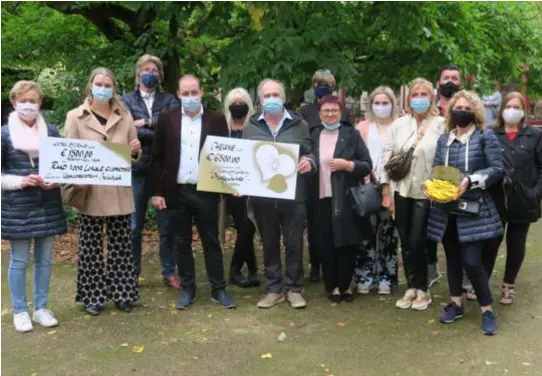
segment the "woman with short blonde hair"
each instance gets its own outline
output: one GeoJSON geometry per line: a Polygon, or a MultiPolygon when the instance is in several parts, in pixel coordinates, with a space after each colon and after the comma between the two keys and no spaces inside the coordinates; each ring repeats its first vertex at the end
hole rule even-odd
{"type": "MultiPolygon", "coordinates": [[[[91,185],[89,186],[75,186],[75,190],[66,198],[69,204],[79,210],[79,225],[78,264],[76,302],[82,302],[86,312],[94,316],[99,315],[102,307],[108,300],[113,300],[118,309],[124,312],[131,312],[133,302],[139,299],[137,275],[132,253],[131,230],[131,215],[134,211],[132,187],[91,185]],[[104,224],[107,232],[107,263],[104,263],[102,246],[104,224]]],[[[133,161],[140,159],[141,145],[138,139],[133,119],[116,94],[117,85],[115,76],[111,70],[101,67],[95,69],[90,75],[87,87],[87,97],[82,105],[68,112],[65,125],[65,134],[68,138],[130,145],[133,161]]]]}
{"type": "MultiPolygon", "coordinates": [[[[227,212],[232,216],[237,235],[231,262],[230,267],[230,283],[244,288],[249,287],[258,287],[260,284],[254,246],[254,237],[256,230],[254,225],[248,216],[247,209],[247,197],[237,197],[229,194],[226,198],[226,204],[227,212]],[[247,265],[248,273],[248,278],[244,277],[242,271],[245,263],[247,265]]],[[[252,100],[249,94],[244,88],[239,87],[231,90],[226,96],[224,102],[224,110],[230,137],[241,139],[243,130],[245,126],[250,120],[254,113],[254,108],[252,100]]]]}
{"type": "Polygon", "coordinates": [[[158,71],[159,81],[162,81],[164,77],[163,64],[160,58],[149,54],[145,54],[138,59],[136,63],[136,75],[135,79],[136,83],[136,86],[139,86],[141,82],[141,76],[143,72],[143,68],[149,63],[153,63],[157,67],[158,71]]]}
{"type": "MultiPolygon", "coordinates": [[[[378,292],[382,295],[387,295],[391,293],[391,288],[397,285],[397,258],[398,236],[391,213],[387,210],[383,210],[376,215],[372,223],[374,236],[364,239],[360,245],[356,260],[356,273],[357,292],[361,294],[368,294],[374,286],[378,286],[378,292]]],[[[378,86],[368,97],[368,102],[367,120],[362,121],[356,126],[369,150],[373,166],[373,175],[366,177],[366,181],[372,178],[376,181],[380,181],[380,174],[383,168],[381,161],[382,151],[387,141],[390,126],[397,117],[397,101],[392,89],[386,86],[378,86]]]]}
{"type": "Polygon", "coordinates": [[[425,197],[421,183],[430,178],[437,140],[444,131],[443,118],[439,117],[435,104],[435,96],[433,85],[425,78],[416,78],[411,82],[407,102],[407,110],[408,114],[397,119],[391,124],[388,138],[383,150],[380,164],[384,167],[380,175],[383,191],[383,207],[395,212],[395,222],[399,233],[408,288],[403,297],[396,302],[396,307],[403,309],[426,310],[432,302],[428,284],[428,272],[426,254],[427,222],[429,213],[429,200],[425,197]],[[394,184],[390,186],[392,179],[394,184]]]}

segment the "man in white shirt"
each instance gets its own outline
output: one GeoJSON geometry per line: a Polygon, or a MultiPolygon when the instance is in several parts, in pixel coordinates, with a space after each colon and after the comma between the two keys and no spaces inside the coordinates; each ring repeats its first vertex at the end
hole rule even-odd
{"type": "Polygon", "coordinates": [[[191,75],[185,75],[179,81],[178,95],[182,104],[181,108],[159,114],[152,151],[154,181],[153,187],[154,191],[153,204],[158,210],[166,210],[170,212],[170,231],[176,236],[174,249],[178,257],[178,267],[183,290],[175,306],[179,309],[187,309],[194,301],[196,294],[195,269],[192,248],[192,222],[196,225],[202,243],[207,272],[212,289],[212,299],[226,308],[235,308],[235,302],[225,290],[226,284],[224,277],[222,251],[218,237],[218,210],[219,194],[196,191],[198,176],[200,151],[208,135],[225,137],[229,136],[226,120],[223,114],[203,107],[201,101],[203,93],[199,79],[191,75]]]}

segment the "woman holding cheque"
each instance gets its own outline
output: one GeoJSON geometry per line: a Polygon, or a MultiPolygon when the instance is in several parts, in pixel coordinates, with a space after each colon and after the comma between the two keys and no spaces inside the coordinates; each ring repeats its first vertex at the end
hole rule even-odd
{"type": "MultiPolygon", "coordinates": [[[[91,315],[99,315],[101,307],[109,300],[113,300],[118,309],[125,312],[131,312],[131,304],[139,299],[136,272],[131,247],[131,215],[134,211],[132,187],[90,185],[92,186],[75,186],[76,191],[69,200],[69,204],[75,207],[80,212],[79,223],[79,254],[76,301],[84,304],[85,311],[91,315]],[[108,246],[107,265],[103,262],[103,240],[102,235],[104,223],[106,225],[108,246]]],[[[139,158],[141,149],[133,119],[130,114],[124,107],[116,93],[116,80],[113,72],[106,68],[97,68],[91,74],[87,88],[87,97],[83,104],[68,113],[65,125],[65,136],[72,139],[91,140],[130,145],[133,157],[139,158]]]]}
{"type": "Polygon", "coordinates": [[[13,320],[16,331],[27,332],[34,330],[28,311],[26,292],[26,271],[30,258],[30,250],[33,240],[35,264],[33,288],[35,309],[32,317],[33,321],[45,327],[57,326],[58,322],[47,308],[47,304],[51,272],[53,249],[56,235],[65,233],[67,229],[65,215],[62,206],[60,191],[56,185],[45,183],[38,173],[40,137],[60,137],[56,128],[46,124],[40,113],[43,94],[38,84],[32,81],[18,81],[10,91],[10,99],[15,111],[10,114],[7,125],[2,127],[1,136],[1,187],[2,191],[1,228],[2,239],[9,240],[11,252],[8,277],[14,316],[13,320]]]}
{"type": "Polygon", "coordinates": [[[433,241],[442,242],[446,256],[448,280],[452,302],[445,307],[440,316],[441,323],[451,323],[463,316],[464,310],[462,300],[462,283],[463,267],[472,284],[482,311],[482,329],[484,334],[492,335],[497,333],[497,322],[491,309],[492,299],[485,264],[495,261],[485,259],[496,256],[482,252],[484,241],[497,238],[503,234],[503,228],[495,203],[487,189],[502,179],[504,174],[499,142],[492,130],[484,130],[485,120],[484,108],[480,99],[472,92],[460,91],[452,99],[449,105],[446,118],[446,126],[449,132],[439,138],[435,155],[432,179],[425,182],[425,194],[433,201],[428,224],[428,236],[433,241]],[[442,187],[451,187],[447,194],[444,198],[442,187]],[[451,186],[450,182],[454,182],[456,187],[451,186]]]}

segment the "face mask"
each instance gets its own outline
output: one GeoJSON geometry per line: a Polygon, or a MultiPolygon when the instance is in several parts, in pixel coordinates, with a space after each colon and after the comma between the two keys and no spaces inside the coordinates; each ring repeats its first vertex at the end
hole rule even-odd
{"type": "Polygon", "coordinates": [[[157,75],[153,73],[148,73],[141,75],[141,83],[147,88],[152,89],[156,87],[160,81],[158,75],[157,75]]]}
{"type": "Polygon", "coordinates": [[[233,104],[229,106],[229,108],[232,118],[237,119],[241,119],[245,117],[248,113],[249,108],[247,104],[233,104]]]}
{"type": "Polygon", "coordinates": [[[326,130],[331,131],[338,129],[341,125],[341,123],[339,122],[333,125],[329,125],[325,123],[322,123],[322,124],[326,130]]]}
{"type": "Polygon", "coordinates": [[[24,120],[31,121],[35,119],[38,116],[39,112],[39,105],[34,103],[22,103],[18,102],[15,106],[15,109],[19,117],[24,120]]]}
{"type": "Polygon", "coordinates": [[[374,114],[377,118],[386,118],[390,116],[392,111],[392,106],[391,104],[387,105],[377,105],[373,104],[372,106],[372,110],[374,114]]]}
{"type": "Polygon", "coordinates": [[[512,108],[509,108],[504,110],[502,115],[505,122],[506,123],[510,124],[515,125],[519,124],[524,117],[524,112],[525,111],[512,108]]]}
{"type": "Polygon", "coordinates": [[[324,97],[333,93],[333,90],[331,86],[327,85],[319,85],[314,88],[314,93],[317,99],[318,98],[319,99],[324,97]]]}
{"type": "Polygon", "coordinates": [[[272,115],[276,115],[280,113],[282,111],[283,107],[283,103],[281,99],[279,98],[265,98],[263,102],[263,108],[264,112],[269,114],[272,115]]]}
{"type": "Polygon", "coordinates": [[[183,108],[188,112],[195,112],[199,110],[201,106],[201,97],[181,97],[181,100],[183,108]]]}
{"type": "Polygon", "coordinates": [[[411,107],[416,113],[421,114],[425,113],[430,107],[431,103],[429,99],[427,98],[413,98],[411,101],[411,107]]]}
{"type": "Polygon", "coordinates": [[[450,81],[449,81],[444,84],[439,86],[439,92],[443,97],[450,98],[456,93],[460,90],[460,89],[459,85],[457,85],[450,81]]]}
{"type": "Polygon", "coordinates": [[[92,89],[92,95],[93,97],[96,101],[104,103],[109,101],[113,96],[113,90],[110,88],[101,87],[94,85],[92,89]]]}
{"type": "Polygon", "coordinates": [[[467,127],[474,122],[475,118],[473,111],[453,110],[452,109],[451,116],[452,123],[458,127],[463,128],[467,127]]]}

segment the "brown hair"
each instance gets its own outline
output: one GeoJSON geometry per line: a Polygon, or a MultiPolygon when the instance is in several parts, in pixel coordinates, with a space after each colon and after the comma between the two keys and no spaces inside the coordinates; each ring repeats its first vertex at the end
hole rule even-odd
{"type": "Polygon", "coordinates": [[[447,130],[450,131],[456,128],[451,119],[451,115],[453,108],[459,99],[462,98],[466,99],[469,102],[473,109],[474,117],[474,123],[477,129],[484,129],[486,121],[485,114],[485,110],[482,102],[478,95],[471,91],[461,90],[454,95],[450,101],[446,111],[446,116],[445,125],[447,130]]]}
{"type": "Polygon", "coordinates": [[[343,106],[342,102],[339,97],[332,95],[326,95],[328,96],[324,96],[319,102],[318,105],[319,111],[323,105],[328,104],[337,104],[342,110],[343,106]]]}
{"type": "MultiPolygon", "coordinates": [[[[526,113],[527,111],[525,98],[521,92],[514,91],[507,94],[501,102],[501,106],[499,110],[497,121],[496,128],[504,128],[505,122],[503,118],[503,113],[505,109],[507,104],[513,99],[518,98],[522,106],[523,111],[526,113]]],[[[519,124],[520,129],[523,125],[525,120],[525,114],[523,118],[519,124]]]]}

